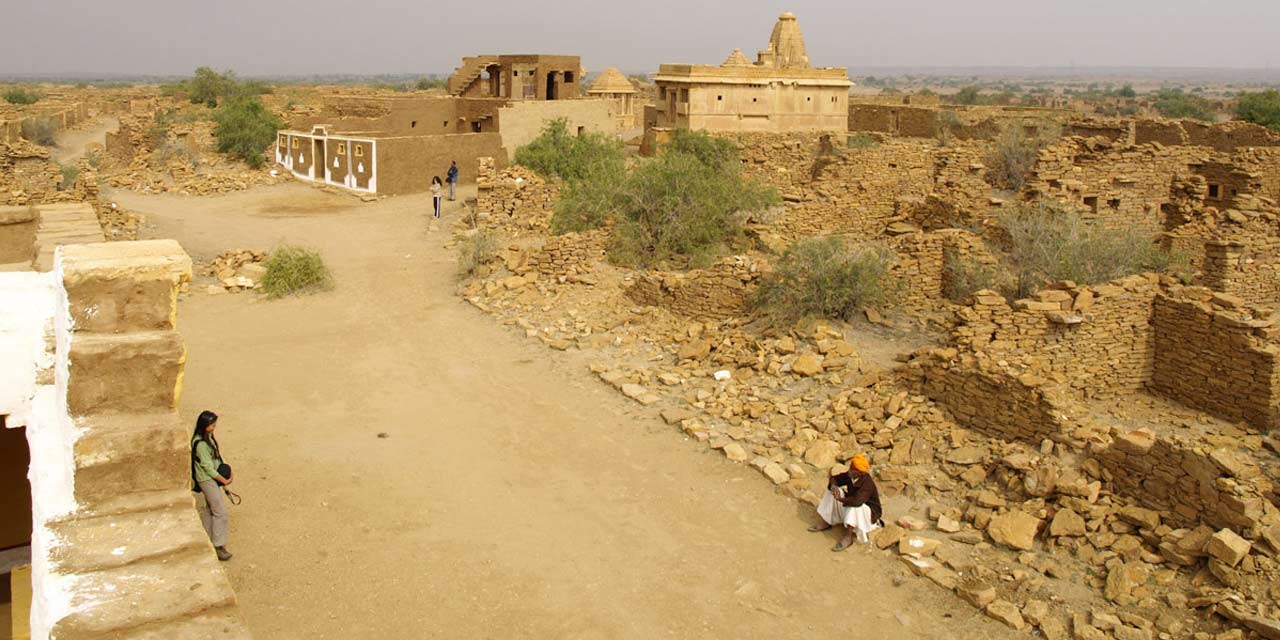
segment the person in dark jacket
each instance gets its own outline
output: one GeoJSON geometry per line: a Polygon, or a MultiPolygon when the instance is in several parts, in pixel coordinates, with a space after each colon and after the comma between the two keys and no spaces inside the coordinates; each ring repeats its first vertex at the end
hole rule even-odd
{"type": "Polygon", "coordinates": [[[459,176],[459,170],[456,164],[456,161],[452,161],[447,173],[447,178],[449,194],[449,200],[452,201],[456,200],[456,188],[459,176]]]}
{"type": "Polygon", "coordinates": [[[858,454],[851,459],[849,471],[831,476],[827,489],[817,509],[824,523],[810,527],[810,531],[825,531],[837,524],[843,525],[846,530],[843,539],[834,547],[833,551],[843,551],[853,544],[855,537],[860,544],[868,541],[868,534],[881,526],[882,510],[877,487],[869,472],[869,462],[864,455],[858,454]]]}

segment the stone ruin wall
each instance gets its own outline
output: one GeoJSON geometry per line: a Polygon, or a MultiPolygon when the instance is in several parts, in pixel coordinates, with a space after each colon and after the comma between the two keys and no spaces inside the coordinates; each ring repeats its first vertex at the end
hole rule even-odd
{"type": "Polygon", "coordinates": [[[1207,149],[1192,147],[1167,148],[1156,145],[1142,145],[1135,147],[1103,145],[1077,138],[1070,138],[1043,150],[1027,183],[1026,193],[1033,198],[1040,197],[1056,201],[1092,221],[1111,229],[1134,228],[1146,229],[1155,234],[1165,229],[1162,207],[1170,201],[1171,187],[1176,177],[1191,173],[1190,166],[1207,160],[1210,153],[1207,149]]]}
{"type": "Polygon", "coordinates": [[[988,293],[975,296],[975,304],[959,311],[959,322],[953,332],[953,340],[963,352],[979,352],[988,357],[1005,361],[1021,375],[1026,374],[1069,390],[1074,397],[1093,399],[1111,398],[1141,390],[1150,376],[1152,360],[1151,302],[1160,287],[1154,277],[1134,276],[1103,285],[1041,290],[1033,299],[1017,301],[1012,307],[1001,296],[988,293]]]}
{"type": "Polygon", "coordinates": [[[638,304],[665,308],[675,314],[692,318],[724,320],[732,319],[746,314],[749,296],[762,275],[761,264],[743,256],[733,256],[722,260],[710,268],[686,272],[639,272],[634,275],[634,282],[626,290],[627,296],[638,304]]]}
{"type": "Polygon", "coordinates": [[[992,189],[984,182],[986,146],[978,143],[964,143],[945,148],[916,141],[890,139],[867,148],[848,148],[841,136],[821,136],[814,134],[740,134],[724,136],[738,143],[747,175],[777,188],[786,203],[785,213],[774,229],[785,238],[794,239],[819,235],[846,234],[865,239],[879,236],[889,223],[905,219],[932,199],[953,211],[952,217],[972,217],[972,211],[985,210],[990,203],[992,189]]]}
{"type": "Polygon", "coordinates": [[[549,236],[540,249],[529,258],[528,265],[542,275],[558,279],[579,276],[586,276],[594,270],[595,265],[605,259],[605,248],[609,233],[608,229],[599,229],[581,233],[569,233],[549,236]]]}
{"type": "Polygon", "coordinates": [[[1280,370],[1277,365],[1280,348],[1275,337],[1280,334],[1269,314],[1259,317],[1238,300],[1200,288],[1185,288],[1176,295],[1161,293],[1155,297],[1152,312],[1155,346],[1154,366],[1149,386],[1156,393],[1224,419],[1247,422],[1255,428],[1265,431],[1280,425],[1280,370]]]}
{"type": "Polygon", "coordinates": [[[1165,434],[1157,435],[1146,429],[1114,434],[1111,443],[1095,447],[1096,458],[1109,474],[1109,483],[1114,491],[1160,512],[1167,525],[1191,528],[1202,524],[1216,528],[1229,528],[1239,532],[1280,521],[1275,509],[1266,505],[1267,484],[1249,470],[1251,465],[1232,462],[1247,459],[1247,454],[1234,445],[1222,444],[1222,438],[1207,439],[1198,435],[1165,434]]]}
{"type": "Polygon", "coordinates": [[[947,263],[949,259],[966,260],[982,264],[994,264],[997,260],[980,237],[970,231],[959,229],[943,229],[938,231],[910,233],[892,237],[885,243],[896,253],[896,260],[889,273],[893,281],[889,294],[893,305],[915,310],[933,309],[946,302],[945,293],[948,278],[947,263]]]}
{"type": "Polygon", "coordinates": [[[476,213],[487,226],[512,226],[533,229],[547,229],[556,204],[560,196],[560,188],[558,184],[546,181],[530,170],[519,166],[513,166],[497,171],[494,158],[482,157],[478,161],[476,213]]]}
{"type": "Polygon", "coordinates": [[[1046,438],[1095,457],[1106,471],[1110,489],[1147,507],[1167,511],[1172,525],[1228,527],[1241,531],[1265,523],[1280,523],[1280,515],[1264,500],[1271,483],[1224,461],[1248,457],[1216,433],[1174,427],[1156,434],[1143,431],[1125,433],[1087,416],[1081,398],[1117,398],[1144,389],[1228,419],[1248,419],[1250,410],[1271,416],[1278,401],[1275,371],[1275,348],[1249,332],[1271,331],[1271,327],[1235,326],[1224,321],[1232,316],[1196,298],[1212,299],[1211,291],[1162,284],[1153,277],[1135,276],[1104,285],[1044,292],[1037,301],[1020,301],[1013,309],[998,295],[979,294],[973,306],[962,310],[952,346],[921,351],[902,372],[920,392],[944,406],[960,424],[994,438],[1037,446],[1046,438]],[[1067,324],[1076,313],[1086,316],[1080,324],[1067,324]],[[1225,405],[1239,405],[1243,410],[1224,409],[1225,405]]]}
{"type": "Polygon", "coordinates": [[[1135,119],[1135,144],[1158,143],[1165,146],[1205,146],[1221,152],[1232,152],[1244,147],[1267,147],[1280,146],[1280,134],[1261,126],[1245,122],[1233,121],[1213,124],[1194,120],[1135,119]]]}

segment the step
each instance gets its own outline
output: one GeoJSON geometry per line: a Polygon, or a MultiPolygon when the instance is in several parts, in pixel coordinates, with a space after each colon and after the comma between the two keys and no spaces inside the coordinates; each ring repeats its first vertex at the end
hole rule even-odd
{"type": "Polygon", "coordinates": [[[183,487],[162,490],[142,491],[134,491],[127,493],[116,493],[89,504],[82,504],[75,517],[123,516],[135,513],[178,507],[194,509],[195,495],[185,482],[183,487]]]}
{"type": "Polygon", "coordinates": [[[235,596],[212,549],[205,548],[90,573],[76,574],[71,600],[73,612],[55,623],[50,637],[63,638],[85,638],[128,637],[127,632],[144,631],[149,624],[157,628],[235,605],[235,596]]]}
{"type": "Polygon", "coordinates": [[[188,503],[183,505],[173,505],[160,509],[119,515],[84,517],[58,523],[49,528],[59,537],[60,542],[51,555],[56,571],[63,573],[87,573],[110,569],[195,550],[211,551],[209,539],[192,504],[188,503]]]}
{"type": "Polygon", "coordinates": [[[171,411],[176,407],[178,390],[186,350],[181,337],[176,331],[144,331],[122,334],[73,333],[70,350],[70,376],[66,390],[68,408],[73,418],[105,413],[153,413],[171,411]]]}
{"type": "Polygon", "coordinates": [[[62,252],[62,278],[68,297],[71,316],[77,332],[93,332],[116,333],[173,329],[176,316],[176,286],[191,277],[192,261],[175,240],[119,243],[100,243],[68,246],[62,252]]]}
{"type": "Polygon", "coordinates": [[[242,620],[236,607],[228,606],[204,612],[198,615],[182,619],[155,623],[130,630],[119,632],[103,637],[110,640],[251,640],[252,636],[242,620]]]}
{"type": "Polygon", "coordinates": [[[190,487],[190,452],[189,437],[173,412],[153,414],[102,415],[77,419],[76,424],[83,432],[74,444],[75,482],[74,490],[77,501],[86,506],[95,504],[124,492],[143,491],[160,491],[190,487]]]}

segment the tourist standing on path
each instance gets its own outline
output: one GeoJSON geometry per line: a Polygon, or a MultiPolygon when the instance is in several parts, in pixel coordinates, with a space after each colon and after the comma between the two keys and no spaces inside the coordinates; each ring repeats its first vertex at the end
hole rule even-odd
{"type": "Polygon", "coordinates": [[[431,191],[433,199],[434,211],[434,218],[439,219],[441,216],[442,183],[440,177],[436,176],[432,178],[431,191]]]}
{"type": "Polygon", "coordinates": [[[449,188],[449,201],[456,201],[456,186],[458,179],[459,171],[456,164],[456,161],[452,161],[447,173],[447,180],[449,188]]]}
{"type": "Polygon", "coordinates": [[[828,488],[818,507],[818,513],[825,523],[810,527],[810,531],[825,531],[837,524],[843,525],[847,531],[841,541],[832,550],[842,551],[851,546],[855,538],[862,544],[868,541],[868,533],[880,527],[882,511],[877,488],[869,473],[869,462],[863,454],[857,454],[852,458],[847,472],[834,475],[829,479],[828,488]]]}
{"type": "Polygon", "coordinates": [[[226,548],[228,535],[229,517],[223,488],[232,483],[231,468],[223,462],[214,433],[216,429],[218,417],[214,412],[206,410],[199,415],[192,439],[192,469],[193,491],[203,494],[203,504],[197,506],[204,527],[211,540],[220,561],[230,560],[232,555],[226,548]]]}

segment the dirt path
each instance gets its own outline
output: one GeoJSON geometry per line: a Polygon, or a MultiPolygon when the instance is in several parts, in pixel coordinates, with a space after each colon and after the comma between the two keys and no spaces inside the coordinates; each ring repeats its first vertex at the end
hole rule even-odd
{"type": "Polygon", "coordinates": [[[88,144],[95,142],[105,144],[105,133],[118,129],[119,123],[115,117],[104,116],[86,128],[82,128],[59,132],[56,141],[56,146],[52,152],[52,158],[60,164],[67,164],[75,162],[83,155],[88,144]]]}
{"type": "Polygon", "coordinates": [[[233,247],[267,247],[282,239],[321,249],[335,272],[335,292],[268,303],[247,295],[207,295],[199,285],[180,305],[180,327],[189,348],[182,412],[189,423],[205,407],[222,414],[220,435],[245,503],[233,509],[230,575],[251,627],[259,638],[786,638],[853,633],[882,638],[1003,638],[1013,634],[923,579],[893,586],[904,565],[867,550],[831,554],[832,537],[804,532],[810,513],[773,492],[764,478],[684,438],[589,375],[583,355],[555,353],[498,324],[455,297],[447,232],[425,229],[426,198],[395,198],[367,205],[293,183],[219,198],[113,194],[124,206],[148,214],[150,237],[176,237],[199,260],[233,247]]]}

